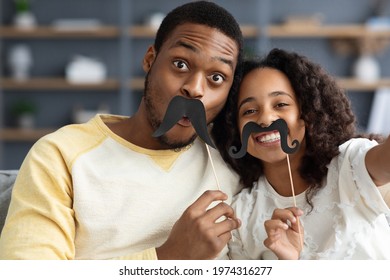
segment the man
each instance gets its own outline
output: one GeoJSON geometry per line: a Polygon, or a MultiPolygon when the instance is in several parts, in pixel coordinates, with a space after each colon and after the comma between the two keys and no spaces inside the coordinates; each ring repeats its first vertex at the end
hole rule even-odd
{"type": "Polygon", "coordinates": [[[0,241],[0,258],[5,259],[209,259],[225,256],[227,243],[231,236],[230,232],[239,227],[239,221],[228,204],[232,196],[239,191],[238,178],[224,164],[215,150],[211,148],[211,156],[216,169],[215,177],[205,143],[199,139],[192,123],[197,120],[181,116],[174,126],[157,138],[152,135],[160,125],[170,102],[179,95],[187,100],[200,100],[204,107],[207,123],[211,122],[221,110],[227,98],[230,87],[239,78],[236,69],[241,60],[242,46],[242,37],[238,24],[228,12],[211,2],[201,1],[183,5],[175,9],[167,15],[157,33],[154,45],[148,48],[143,61],[143,67],[146,72],[145,92],[138,111],[131,117],[99,115],[85,124],[67,126],[39,140],[30,151],[21,168],[15,184],[8,216],[0,241]],[[223,192],[218,191],[218,180],[223,192]]]}

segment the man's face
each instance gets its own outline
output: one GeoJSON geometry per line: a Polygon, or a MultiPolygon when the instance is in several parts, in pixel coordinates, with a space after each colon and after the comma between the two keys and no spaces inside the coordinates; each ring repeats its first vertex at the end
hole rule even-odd
{"type": "MultiPolygon", "coordinates": [[[[234,71],[237,63],[238,47],[235,41],[217,30],[203,25],[187,23],[177,27],[163,44],[158,54],[155,54],[154,49],[150,48],[145,56],[144,69],[148,71],[144,98],[148,121],[153,130],[157,129],[160,125],[169,103],[174,96],[179,95],[189,98],[199,99],[205,107],[207,123],[210,123],[222,108],[226,100],[234,78],[234,71]]],[[[185,146],[192,142],[196,136],[195,130],[188,119],[183,116],[167,133],[159,138],[160,143],[166,148],[177,148],[185,146]]]]}

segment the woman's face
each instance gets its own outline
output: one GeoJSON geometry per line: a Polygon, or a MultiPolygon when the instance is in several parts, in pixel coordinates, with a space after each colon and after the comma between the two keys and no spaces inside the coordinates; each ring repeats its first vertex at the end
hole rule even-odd
{"type": "MultiPolygon", "coordinates": [[[[245,124],[252,121],[263,127],[268,127],[273,122],[278,119],[282,119],[286,121],[288,128],[288,143],[290,147],[292,142],[296,138],[301,144],[304,139],[305,131],[305,123],[300,117],[300,109],[296,95],[286,75],[278,70],[270,68],[259,68],[253,70],[246,75],[240,85],[238,103],[238,123],[241,134],[245,124]]],[[[252,133],[248,140],[248,145],[247,152],[253,156],[265,162],[274,163],[285,159],[286,155],[281,148],[280,139],[280,135],[278,131],[273,131],[269,132],[252,133]]],[[[303,144],[300,149],[303,149],[303,144]]]]}

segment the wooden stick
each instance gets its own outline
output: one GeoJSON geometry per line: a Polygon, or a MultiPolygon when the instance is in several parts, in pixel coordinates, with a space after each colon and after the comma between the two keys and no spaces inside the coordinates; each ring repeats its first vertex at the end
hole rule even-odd
{"type": "MultiPolygon", "coordinates": [[[[295,195],[294,187],[292,177],[291,167],[290,164],[289,156],[287,153],[287,160],[288,168],[289,172],[290,182],[292,193],[294,204],[295,207],[297,207],[297,205],[295,195]]],[[[301,233],[300,226],[299,217],[297,217],[298,226],[298,230],[299,238],[300,242],[301,250],[303,250],[303,242],[301,238],[301,233]]]]}
{"type": "Polygon", "coordinates": [[[209,146],[206,144],[205,144],[208,154],[214,175],[217,185],[218,190],[221,191],[221,190],[218,178],[216,172],[213,162],[210,151],[209,146]]]}
{"type": "MultiPolygon", "coordinates": [[[[214,175],[217,185],[218,190],[221,191],[221,190],[217,174],[216,173],[216,172],[213,161],[208,144],[205,143],[205,144],[210,161],[214,175]]],[[[231,232],[232,241],[233,241],[234,243],[235,239],[232,233],[231,232]]],[[[223,202],[222,200],[221,202],[223,202]]],[[[227,219],[229,219],[228,217],[227,219]]]]}

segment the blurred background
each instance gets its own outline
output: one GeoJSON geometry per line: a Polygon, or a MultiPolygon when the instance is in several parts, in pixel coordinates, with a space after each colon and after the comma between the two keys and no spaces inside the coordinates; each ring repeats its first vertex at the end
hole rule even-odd
{"type": "MultiPolygon", "coordinates": [[[[107,113],[131,115],[135,112],[142,94],[144,74],[141,67],[142,58],[148,46],[153,43],[154,34],[163,16],[175,7],[188,1],[172,0],[168,1],[150,0],[0,0],[0,169],[18,169],[31,146],[42,136],[70,123],[84,122],[97,113],[107,113]]],[[[361,131],[390,134],[390,126],[390,0],[239,0],[219,0],[215,2],[229,10],[241,24],[245,39],[245,52],[246,56],[263,55],[272,48],[277,47],[301,53],[324,67],[328,72],[336,77],[350,99],[361,131]]]]}

